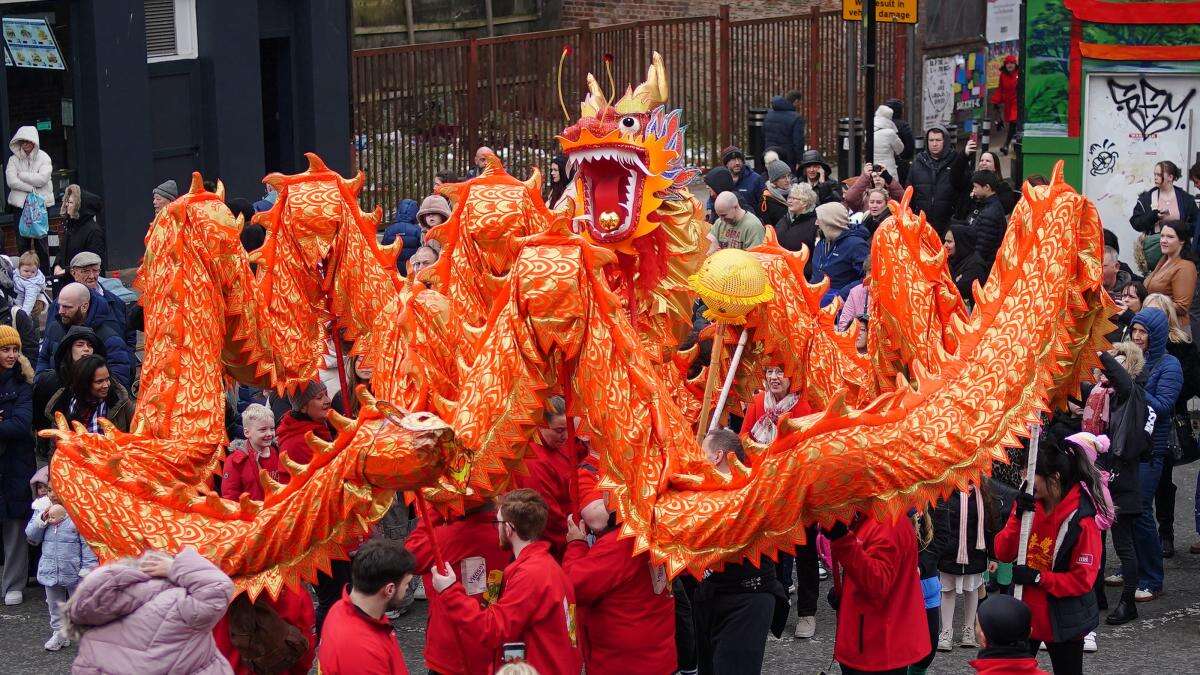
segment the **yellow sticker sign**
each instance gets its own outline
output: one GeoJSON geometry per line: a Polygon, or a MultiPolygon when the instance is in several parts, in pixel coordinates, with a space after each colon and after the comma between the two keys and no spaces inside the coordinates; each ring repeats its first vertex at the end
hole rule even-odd
{"type": "MultiPolygon", "coordinates": [[[[918,20],[918,0],[876,0],[876,10],[875,15],[878,22],[915,24],[918,20]]],[[[862,21],[864,0],[842,0],[842,11],[844,20],[862,21]]]]}

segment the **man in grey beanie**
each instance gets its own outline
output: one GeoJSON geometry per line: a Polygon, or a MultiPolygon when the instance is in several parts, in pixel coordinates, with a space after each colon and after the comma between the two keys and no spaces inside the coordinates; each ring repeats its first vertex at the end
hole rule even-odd
{"type": "Polygon", "coordinates": [[[177,183],[173,180],[166,180],[153,189],[152,194],[152,203],[156,214],[163,208],[178,197],[179,192],[177,183]]]}

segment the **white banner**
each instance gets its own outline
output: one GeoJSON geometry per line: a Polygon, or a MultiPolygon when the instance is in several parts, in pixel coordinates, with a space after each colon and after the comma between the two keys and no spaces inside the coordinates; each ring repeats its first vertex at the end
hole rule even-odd
{"type": "Polygon", "coordinates": [[[1019,39],[1021,0],[988,0],[987,4],[986,25],[986,38],[989,43],[997,43],[1019,39]]]}
{"type": "Polygon", "coordinates": [[[953,115],[955,102],[954,89],[954,78],[956,61],[955,57],[925,58],[924,65],[922,121],[922,130],[927,129],[934,124],[949,125],[953,115]]]}

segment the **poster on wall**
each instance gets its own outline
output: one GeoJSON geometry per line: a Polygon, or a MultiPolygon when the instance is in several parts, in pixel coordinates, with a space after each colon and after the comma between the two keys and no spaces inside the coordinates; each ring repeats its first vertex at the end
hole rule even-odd
{"type": "Polygon", "coordinates": [[[18,67],[61,70],[65,70],[65,64],[52,30],[45,19],[36,19],[5,17],[2,23],[3,34],[13,65],[18,67]]]}
{"type": "Polygon", "coordinates": [[[986,16],[986,36],[988,44],[1018,40],[1019,34],[1021,0],[988,0],[986,16]]]}
{"type": "MultiPolygon", "coordinates": [[[[1179,166],[1185,176],[1200,149],[1200,134],[1196,126],[1200,121],[1200,73],[1093,73],[1086,79],[1083,156],[1083,193],[1095,202],[1105,227],[1118,234],[1122,258],[1132,265],[1137,233],[1129,227],[1128,222],[1139,194],[1152,188],[1155,163],[1168,160],[1179,166]]],[[[1193,192],[1185,179],[1176,184],[1193,192]]]]}
{"type": "Polygon", "coordinates": [[[962,111],[973,111],[982,108],[985,95],[985,78],[983,52],[971,52],[963,55],[955,56],[954,88],[955,110],[962,111]]]}
{"type": "Polygon", "coordinates": [[[923,85],[922,128],[926,129],[935,124],[949,125],[953,116],[955,99],[954,94],[955,57],[938,57],[934,58],[926,58],[924,62],[923,85]]]}

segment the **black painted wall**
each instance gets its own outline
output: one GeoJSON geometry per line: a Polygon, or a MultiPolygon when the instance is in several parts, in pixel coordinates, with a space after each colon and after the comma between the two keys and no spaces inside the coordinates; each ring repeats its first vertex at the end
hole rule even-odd
{"type": "MultiPolygon", "coordinates": [[[[198,59],[146,64],[143,0],[81,0],[74,5],[78,57],[76,113],[80,159],[79,183],[104,197],[110,266],[117,268],[134,267],[142,256],[145,230],[152,217],[151,189],[165,178],[175,178],[184,192],[193,169],[225,183],[228,195],[259,199],[264,171],[264,116],[279,112],[293,123],[291,139],[281,151],[292,156],[290,166],[303,168],[303,151],[317,151],[333,169],[346,173],[350,167],[350,84],[348,74],[348,6],[346,0],[206,0],[197,3],[198,59]],[[264,38],[274,38],[273,45],[289,48],[291,111],[264,111],[260,54],[264,38]]],[[[280,77],[277,69],[265,77],[280,77]]]]}

